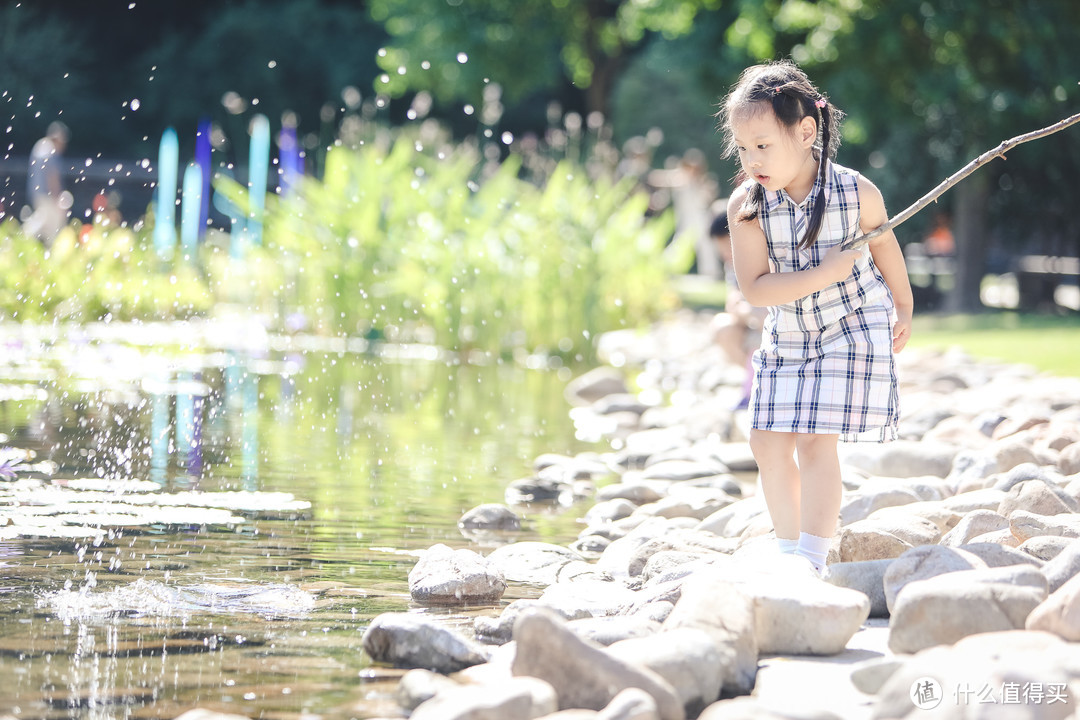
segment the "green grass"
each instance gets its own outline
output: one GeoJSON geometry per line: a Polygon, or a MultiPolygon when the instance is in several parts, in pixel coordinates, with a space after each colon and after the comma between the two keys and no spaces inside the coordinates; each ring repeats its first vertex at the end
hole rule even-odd
{"type": "Polygon", "coordinates": [[[1011,363],[1029,364],[1040,370],[1059,376],[1080,376],[1080,315],[1057,316],[1024,314],[1013,312],[989,312],[975,315],[916,315],[913,322],[913,332],[909,348],[945,348],[958,347],[975,357],[1011,363]]]}

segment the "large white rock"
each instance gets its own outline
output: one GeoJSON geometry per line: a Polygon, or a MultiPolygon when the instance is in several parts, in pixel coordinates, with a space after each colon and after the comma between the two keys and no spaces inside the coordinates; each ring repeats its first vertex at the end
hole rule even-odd
{"type": "Polygon", "coordinates": [[[499,601],[507,587],[503,575],[495,564],[477,553],[467,549],[453,550],[444,544],[436,544],[423,553],[408,575],[410,594],[413,600],[421,604],[438,605],[487,604],[499,601]]]}
{"type": "Polygon", "coordinates": [[[934,645],[951,644],[964,637],[974,634],[1024,628],[1028,616],[1047,596],[1046,578],[1037,568],[1019,565],[1000,568],[953,572],[909,583],[899,595],[891,610],[889,646],[894,653],[914,653],[934,645]]]}
{"type": "Polygon", "coordinates": [[[897,596],[907,584],[946,573],[987,567],[986,563],[977,556],[964,550],[936,545],[927,545],[909,550],[892,562],[886,570],[883,581],[886,600],[890,613],[893,611],[897,596]]]}

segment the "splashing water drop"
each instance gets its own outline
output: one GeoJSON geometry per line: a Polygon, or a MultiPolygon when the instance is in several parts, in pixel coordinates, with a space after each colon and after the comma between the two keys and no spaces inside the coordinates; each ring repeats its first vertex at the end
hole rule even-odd
{"type": "Polygon", "coordinates": [[[466,104],[464,107],[464,112],[466,115],[470,115],[474,114],[475,110],[475,108],[470,104],[466,104]]]}
{"type": "Polygon", "coordinates": [[[506,145],[512,144],[514,137],[512,133],[508,131],[502,133],[501,137],[501,141],[506,145]]]}
{"type": "Polygon", "coordinates": [[[431,66],[430,62],[426,60],[421,62],[421,68],[425,70],[429,70],[431,66]]]}
{"type": "Polygon", "coordinates": [[[464,64],[468,62],[468,58],[467,54],[463,52],[459,52],[456,57],[457,60],[460,64],[464,64]]]}

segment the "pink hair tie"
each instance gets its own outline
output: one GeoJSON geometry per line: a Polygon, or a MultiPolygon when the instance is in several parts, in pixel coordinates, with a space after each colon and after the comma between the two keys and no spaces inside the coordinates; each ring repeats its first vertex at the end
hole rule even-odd
{"type": "Polygon", "coordinates": [[[820,109],[822,109],[826,107],[827,102],[824,98],[820,98],[815,101],[815,106],[820,109]]]}

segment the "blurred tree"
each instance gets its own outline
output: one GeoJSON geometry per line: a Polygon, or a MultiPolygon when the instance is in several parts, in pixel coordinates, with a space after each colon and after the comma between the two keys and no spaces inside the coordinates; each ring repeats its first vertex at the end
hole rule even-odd
{"type": "MultiPolygon", "coordinates": [[[[86,103],[89,94],[86,75],[80,71],[84,64],[78,61],[87,54],[86,38],[60,15],[26,4],[0,7],[0,109],[5,121],[7,141],[0,148],[7,154],[10,150],[8,144],[15,137],[29,138],[31,143],[42,135],[50,122],[61,118],[72,97],[86,103]]],[[[24,155],[29,151],[29,145],[20,149],[24,155]]]]}
{"type": "Polygon", "coordinates": [[[650,31],[671,38],[688,34],[700,13],[718,8],[721,0],[654,0],[648,3],[631,0],[492,0],[482,3],[455,0],[433,3],[422,0],[369,0],[371,16],[384,26],[394,41],[380,52],[378,62],[385,72],[376,82],[376,90],[397,97],[411,90],[430,90],[438,99],[477,102],[490,82],[499,84],[513,103],[538,90],[556,88],[568,80],[585,95],[585,112],[597,111],[607,116],[611,92],[632,51],[640,47],[650,31]]]}
{"type": "MultiPolygon", "coordinates": [[[[792,49],[792,55],[810,68],[814,76],[850,114],[846,137],[863,146],[869,165],[883,172],[883,188],[895,199],[893,212],[900,210],[972,158],[1012,136],[1048,125],[1078,110],[1076,46],[1080,45],[1080,4],[1072,0],[1015,3],[1010,0],[985,0],[974,13],[970,4],[957,0],[929,3],[918,0],[832,0],[817,5],[852,7],[852,19],[824,44],[812,32],[805,44],[792,49]]],[[[979,294],[991,244],[995,241],[1014,251],[1024,246],[1044,253],[1070,236],[1080,242],[1080,222],[1069,208],[1080,173],[1080,134],[1071,130],[1016,149],[1004,162],[993,162],[957,186],[943,201],[952,207],[957,250],[956,285],[948,306],[957,311],[981,309],[979,294]]],[[[792,0],[784,4],[806,9],[803,0],[792,0]]]]}
{"type": "Polygon", "coordinates": [[[275,128],[286,111],[297,114],[302,134],[329,122],[335,127],[343,111],[358,111],[362,98],[361,90],[378,71],[373,58],[386,35],[359,10],[352,7],[311,0],[248,1],[238,4],[227,4],[204,16],[195,31],[165,35],[160,44],[147,50],[135,64],[140,69],[134,92],[140,93],[143,119],[153,119],[158,132],[166,125],[190,129],[192,137],[198,118],[204,114],[220,120],[235,142],[247,129],[247,119],[256,112],[269,116],[275,128]]]}

